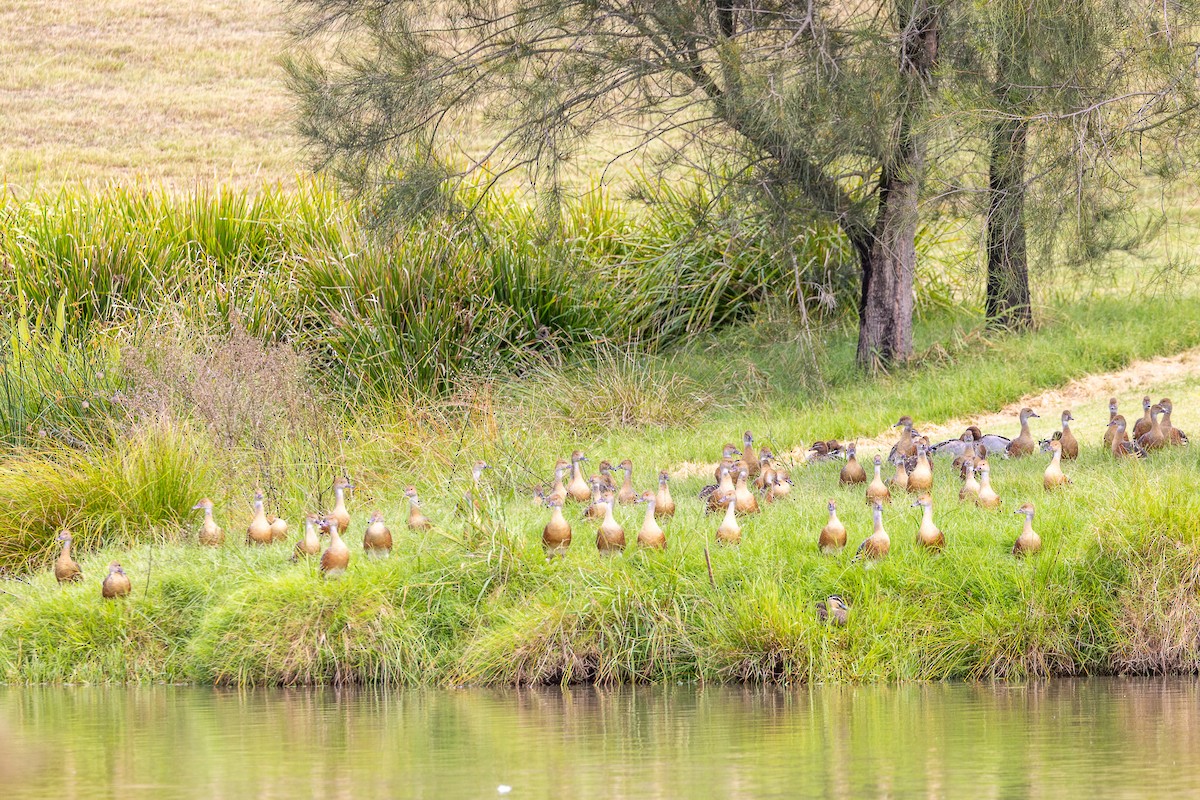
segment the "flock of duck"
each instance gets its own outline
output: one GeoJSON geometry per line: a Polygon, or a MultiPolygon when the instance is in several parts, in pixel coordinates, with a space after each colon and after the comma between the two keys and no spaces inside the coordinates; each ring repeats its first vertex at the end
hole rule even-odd
{"type": "MultiPolygon", "coordinates": [[[[1061,462],[1079,458],[1080,444],[1070,429],[1071,411],[1061,412],[1061,429],[1038,443],[1030,431],[1029,420],[1040,416],[1030,407],[1019,412],[1020,433],[1012,439],[968,427],[960,437],[935,444],[918,432],[911,417],[902,416],[894,426],[902,431],[886,460],[895,470],[889,482],[883,481],[883,456],[874,456],[872,479],[858,460],[856,444],[832,440],[813,443],[804,459],[811,464],[837,459],[845,461],[837,477],[841,486],[866,485],[865,502],[873,508],[873,531],[857,548],[853,561],[876,562],[887,557],[891,542],[883,523],[883,506],[892,503],[894,491],[917,496],[911,505],[923,509],[916,545],[938,552],[946,546],[945,535],[933,521],[934,456],[948,455],[962,482],[958,499],[986,509],[1000,509],[1003,500],[991,486],[989,457],[1024,458],[1041,451],[1051,454],[1042,482],[1048,492],[1070,484],[1061,462]]],[[[563,511],[568,501],[582,505],[584,519],[597,523],[595,543],[600,553],[622,552],[627,545],[625,529],[613,515],[616,504],[645,504],[646,510],[635,542],[639,548],[665,550],[668,540],[660,522],[672,517],[676,510],[667,471],[659,471],[657,490],[635,491],[632,462],[627,458],[618,465],[600,461],[597,474],[584,478],[585,455],[578,450],[555,464],[553,485],[534,487],[532,503],[550,509],[550,519],[543,528],[542,543],[549,558],[564,556],[572,542],[573,530],[563,511]]],[[[741,446],[725,444],[713,475],[716,482],[703,488],[698,495],[708,512],[722,515],[715,534],[718,543],[737,546],[742,536],[741,518],[760,512],[760,500],[769,505],[789,496],[794,484],[788,471],[765,445],[756,454],[753,435],[747,430],[741,446]]],[[[343,476],[333,484],[334,508],[305,516],[303,536],[294,544],[292,560],[316,558],[322,575],[333,578],[346,572],[352,553],[342,536],[352,527],[345,494],[354,486],[343,476]],[[329,537],[329,544],[322,550],[321,536],[329,537]]],[[[1187,445],[1188,437],[1171,423],[1172,402],[1165,398],[1154,405],[1148,396],[1143,399],[1143,415],[1130,431],[1113,398],[1102,447],[1115,458],[1141,458],[1158,449],[1187,445]]],[[[266,514],[262,491],[255,493],[253,518],[246,530],[246,544],[267,546],[288,538],[288,522],[266,514]]],[[[370,558],[387,557],[394,541],[381,513],[374,511],[363,534],[363,553],[370,558]]],[[[828,520],[816,539],[820,553],[836,554],[847,545],[847,528],[838,518],[836,501],[828,500],[828,520]]],[[[1026,502],[1014,511],[1025,519],[1010,552],[1018,558],[1041,550],[1041,540],[1034,529],[1035,505],[1026,502]]],[[[57,537],[62,549],[53,566],[58,583],[83,581],[82,571],[71,555],[71,533],[65,529],[57,537]]],[[[225,534],[213,517],[214,502],[205,497],[192,508],[204,514],[198,533],[199,545],[217,547],[225,543],[225,534]]],[[[132,583],[119,563],[113,561],[100,587],[104,599],[129,595],[132,583]]],[[[819,619],[844,625],[850,608],[842,597],[833,595],[816,604],[819,619]]],[[[408,502],[407,528],[419,531],[432,529],[414,486],[404,491],[408,502]]],[[[481,512],[480,479],[489,464],[477,460],[472,469],[473,490],[464,496],[464,509],[470,513],[481,512]]]]}

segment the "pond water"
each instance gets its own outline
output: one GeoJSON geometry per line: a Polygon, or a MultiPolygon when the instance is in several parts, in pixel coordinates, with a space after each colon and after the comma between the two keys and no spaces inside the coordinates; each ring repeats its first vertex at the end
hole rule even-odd
{"type": "Polygon", "coordinates": [[[1086,679],[1017,686],[957,684],[802,688],[648,687],[517,690],[228,690],[188,687],[91,688],[0,688],[0,798],[301,798],[702,798],[833,797],[1098,798],[1200,796],[1200,684],[1190,679],[1150,680],[1086,679]]]}

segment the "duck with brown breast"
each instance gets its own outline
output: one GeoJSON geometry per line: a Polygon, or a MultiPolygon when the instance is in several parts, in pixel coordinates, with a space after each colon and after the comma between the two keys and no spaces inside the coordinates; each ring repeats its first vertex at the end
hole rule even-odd
{"type": "Polygon", "coordinates": [[[941,551],[945,546],[945,535],[936,525],[933,520],[932,497],[928,494],[924,494],[913,503],[913,507],[921,507],[923,511],[922,520],[918,528],[917,541],[918,546],[935,551],[941,551]]]}
{"type": "Polygon", "coordinates": [[[882,560],[886,557],[890,549],[890,538],[884,528],[882,520],[882,502],[876,501],[873,506],[873,522],[874,528],[873,533],[862,542],[856,552],[853,561],[857,561],[864,558],[869,562],[882,560]]]}
{"type": "Polygon", "coordinates": [[[254,496],[254,516],[247,529],[247,544],[267,545],[272,543],[273,539],[270,523],[265,513],[263,493],[259,489],[254,496]]]}
{"type": "Polygon", "coordinates": [[[674,516],[676,510],[676,506],[671,494],[669,487],[669,483],[670,477],[668,472],[664,470],[659,472],[658,483],[658,489],[655,498],[655,514],[657,518],[670,518],[674,516]]]}
{"type": "Polygon", "coordinates": [[[1160,422],[1161,429],[1169,444],[1175,446],[1186,446],[1189,442],[1188,437],[1178,428],[1174,427],[1172,422],[1173,402],[1168,398],[1164,398],[1157,404],[1163,409],[1163,413],[1160,422]]]}
{"type": "MultiPolygon", "coordinates": [[[[363,537],[363,546],[365,554],[369,557],[382,558],[390,555],[393,545],[393,539],[392,534],[386,525],[381,511],[375,510],[371,516],[363,537]]],[[[415,492],[409,503],[417,501],[415,492]]]]}
{"type": "Polygon", "coordinates": [[[1061,424],[1061,434],[1058,440],[1061,446],[1061,450],[1062,458],[1069,460],[1076,460],[1079,455],[1079,444],[1077,439],[1071,430],[1069,423],[1075,420],[1069,409],[1062,411],[1061,424]]]}
{"type": "Polygon", "coordinates": [[[644,519],[636,540],[638,547],[642,548],[662,550],[666,548],[667,542],[663,528],[657,523],[655,513],[656,497],[653,491],[647,490],[638,498],[637,502],[646,504],[647,508],[644,519]]]}
{"type": "Polygon", "coordinates": [[[588,459],[581,451],[575,450],[571,456],[571,479],[567,486],[567,493],[569,498],[577,502],[585,502],[591,499],[592,492],[583,474],[581,464],[588,459]]]}
{"type": "Polygon", "coordinates": [[[565,556],[572,540],[572,529],[562,513],[563,500],[553,497],[547,500],[546,504],[551,510],[551,518],[544,528],[542,540],[544,548],[549,558],[565,556]]]}
{"type": "Polygon", "coordinates": [[[56,580],[59,584],[82,581],[83,575],[80,567],[71,555],[72,533],[65,528],[57,535],[56,540],[61,543],[61,550],[54,563],[54,572],[56,580]]]}
{"type": "Polygon", "coordinates": [[[847,458],[846,464],[842,468],[839,475],[839,482],[843,485],[854,485],[868,482],[865,470],[857,459],[857,447],[855,442],[851,442],[846,446],[847,458]]]}
{"type": "Polygon", "coordinates": [[[872,481],[868,486],[866,490],[866,503],[870,505],[876,502],[885,502],[890,504],[891,500],[890,491],[884,483],[881,476],[882,458],[878,453],[874,458],[874,477],[872,481]]]}
{"type": "Polygon", "coordinates": [[[213,515],[214,504],[212,500],[205,497],[192,507],[192,510],[203,510],[204,516],[199,533],[198,541],[202,546],[217,547],[223,544],[225,539],[224,532],[215,522],[213,515]]]}
{"type": "Polygon", "coordinates": [[[1052,440],[1043,443],[1042,450],[1051,453],[1051,460],[1044,473],[1043,483],[1044,489],[1048,491],[1070,485],[1073,481],[1063,473],[1061,466],[1062,452],[1061,440],[1052,440]]]}
{"type": "Polygon", "coordinates": [[[106,599],[128,596],[131,591],[131,582],[119,562],[113,561],[109,565],[107,574],[102,583],[102,597],[106,599]]]}
{"type": "Polygon", "coordinates": [[[320,561],[320,569],[323,576],[327,578],[339,577],[345,574],[350,561],[350,555],[349,548],[341,538],[338,521],[335,517],[327,515],[324,520],[326,529],[330,537],[330,543],[327,549],[322,553],[320,561]]]}
{"type": "Polygon", "coordinates": [[[603,503],[605,515],[597,531],[596,544],[598,550],[603,554],[614,554],[625,551],[626,543],[626,538],[624,529],[617,521],[613,515],[614,502],[611,498],[603,503]]]}
{"type": "Polygon", "coordinates": [[[835,554],[845,547],[847,540],[847,533],[845,525],[838,518],[835,500],[829,499],[828,504],[829,519],[819,534],[818,546],[821,553],[829,555],[835,554]]]}
{"type": "Polygon", "coordinates": [[[1008,457],[1018,458],[1032,455],[1036,449],[1036,443],[1030,431],[1029,418],[1039,418],[1039,415],[1032,409],[1027,407],[1022,409],[1019,414],[1020,426],[1020,434],[1007,445],[1006,452],[1008,457]]]}
{"type": "Polygon", "coordinates": [[[1011,552],[1015,557],[1021,557],[1039,552],[1042,545],[1040,537],[1033,529],[1033,522],[1035,511],[1033,503],[1025,503],[1013,513],[1021,514],[1025,517],[1022,531],[1015,542],[1011,552]]]}

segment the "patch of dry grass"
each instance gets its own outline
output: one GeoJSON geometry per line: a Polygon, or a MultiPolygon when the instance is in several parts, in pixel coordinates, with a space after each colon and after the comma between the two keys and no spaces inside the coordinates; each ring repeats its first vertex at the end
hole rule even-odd
{"type": "Polygon", "coordinates": [[[184,187],[203,180],[247,187],[275,181],[290,183],[298,166],[297,143],[291,133],[291,103],[276,59],[284,45],[285,27],[280,0],[211,0],[202,4],[181,0],[101,0],[91,3],[64,3],[47,0],[14,0],[0,6],[0,90],[4,97],[4,113],[0,115],[0,173],[19,194],[75,181],[94,182],[145,180],[184,187]]]}

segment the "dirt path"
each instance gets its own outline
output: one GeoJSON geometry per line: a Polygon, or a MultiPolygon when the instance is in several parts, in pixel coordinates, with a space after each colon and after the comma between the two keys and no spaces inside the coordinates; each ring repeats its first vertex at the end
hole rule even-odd
{"type": "MultiPolygon", "coordinates": [[[[1021,408],[1028,406],[1042,415],[1034,427],[1035,434],[1043,429],[1049,431],[1058,427],[1058,417],[1062,410],[1089,406],[1106,407],[1103,415],[1094,419],[1074,413],[1080,419],[1071,426],[1079,436],[1102,435],[1103,426],[1109,421],[1106,408],[1109,397],[1117,396],[1122,413],[1131,421],[1141,416],[1140,396],[1148,392],[1157,400],[1156,388],[1200,375],[1200,348],[1194,348],[1173,356],[1166,356],[1135,362],[1123,369],[1107,373],[1093,374],[1070,382],[1063,386],[1026,396],[997,412],[961,417],[938,424],[918,423],[918,430],[935,442],[958,437],[969,424],[976,424],[983,432],[1011,436],[1020,432],[1017,417],[1021,408]]],[[[897,431],[888,430],[871,439],[859,440],[859,451],[872,452],[890,449],[898,437],[897,431]]]]}
{"type": "MultiPolygon", "coordinates": [[[[1060,412],[1070,408],[1078,420],[1071,425],[1079,439],[1100,439],[1108,420],[1107,403],[1110,397],[1117,397],[1121,411],[1130,422],[1141,416],[1140,397],[1148,392],[1157,400],[1163,387],[1200,376],[1200,346],[1175,355],[1137,361],[1118,371],[1088,375],[1059,387],[1024,397],[999,411],[956,418],[939,424],[917,421],[918,430],[935,442],[958,437],[969,424],[976,424],[983,432],[1015,437],[1019,431],[1018,414],[1021,408],[1028,406],[1043,415],[1031,426],[1035,435],[1041,437],[1058,428],[1060,412]]],[[[899,435],[895,429],[888,429],[871,438],[857,439],[860,454],[871,455],[889,451],[899,435]]],[[[709,463],[686,462],[671,472],[675,477],[688,477],[699,474],[710,475],[716,468],[716,461],[709,463]]],[[[807,453],[807,443],[787,452],[786,457],[795,462],[805,460],[807,453]]],[[[1177,412],[1177,424],[1187,430],[1187,418],[1177,412]]]]}

